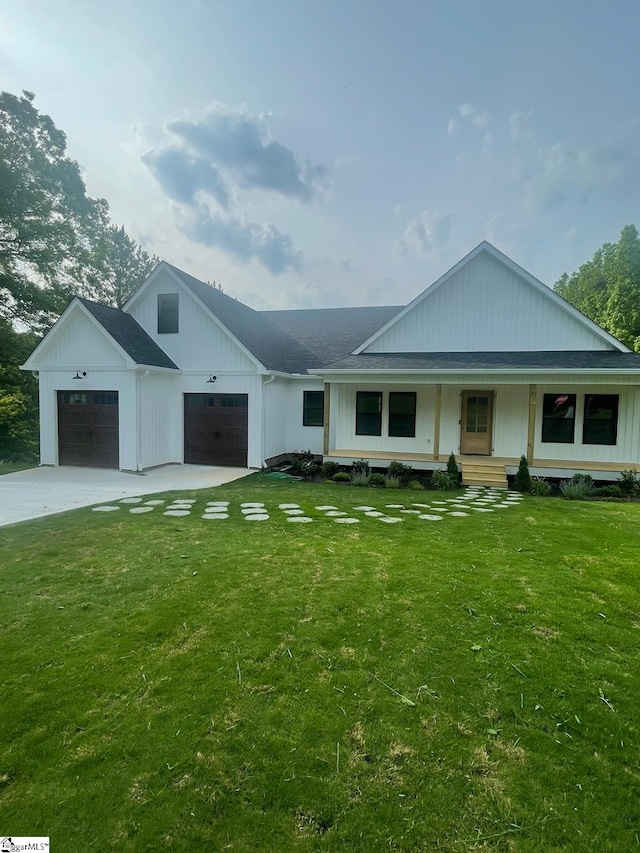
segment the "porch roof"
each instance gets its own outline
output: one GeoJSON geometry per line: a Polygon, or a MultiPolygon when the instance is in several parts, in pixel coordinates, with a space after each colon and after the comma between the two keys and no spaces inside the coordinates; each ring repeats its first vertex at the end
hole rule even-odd
{"type": "Polygon", "coordinates": [[[484,372],[493,371],[607,371],[640,372],[640,354],[601,350],[595,351],[454,352],[402,353],[368,353],[352,355],[328,365],[323,369],[313,369],[311,373],[350,372],[421,371],[480,371],[484,372]]]}

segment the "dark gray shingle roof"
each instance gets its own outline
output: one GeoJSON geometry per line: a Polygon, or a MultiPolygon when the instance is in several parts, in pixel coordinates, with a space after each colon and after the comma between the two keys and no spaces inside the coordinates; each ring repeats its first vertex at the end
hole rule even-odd
{"type": "Polygon", "coordinates": [[[307,368],[322,367],[348,355],[402,309],[397,306],[378,307],[265,311],[261,313],[280,329],[286,332],[302,344],[313,356],[313,361],[306,364],[307,368]]]}
{"type": "Polygon", "coordinates": [[[107,332],[128,354],[136,364],[155,367],[180,369],[137,322],[134,317],[118,309],[92,301],[82,297],[77,297],[80,301],[107,332]]]}
{"type": "Polygon", "coordinates": [[[290,373],[305,373],[307,368],[314,363],[313,353],[308,350],[285,330],[273,324],[264,312],[258,312],[218,290],[193,277],[170,264],[167,264],[180,279],[216,316],[224,325],[267,369],[290,373]]]}
{"type": "Polygon", "coordinates": [[[500,370],[573,370],[577,369],[594,370],[604,370],[619,369],[640,371],[640,354],[605,350],[597,351],[472,352],[436,353],[372,353],[346,357],[327,366],[327,370],[423,370],[427,371],[450,370],[481,370],[485,371],[500,370]]]}

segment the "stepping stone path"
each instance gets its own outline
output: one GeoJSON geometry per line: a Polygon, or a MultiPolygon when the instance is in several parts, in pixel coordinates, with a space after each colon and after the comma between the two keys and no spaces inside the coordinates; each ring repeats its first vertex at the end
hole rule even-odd
{"type": "MultiPolygon", "coordinates": [[[[332,505],[317,505],[314,509],[328,520],[340,524],[357,524],[368,519],[388,524],[402,523],[412,516],[418,521],[434,522],[454,518],[468,518],[474,513],[491,513],[519,505],[524,498],[520,493],[486,488],[475,487],[466,490],[463,495],[447,499],[432,499],[429,503],[408,501],[408,505],[400,504],[388,504],[381,508],[365,505],[353,506],[349,512],[332,505]]],[[[93,512],[111,512],[125,509],[130,514],[140,515],[150,513],[157,509],[165,516],[179,518],[190,516],[194,510],[198,511],[202,520],[224,521],[232,516],[249,521],[268,521],[271,517],[263,501],[248,501],[232,506],[229,500],[207,501],[201,510],[197,499],[177,498],[170,502],[164,499],[144,500],[140,497],[120,499],[117,504],[107,504],[93,507],[93,512]]],[[[308,524],[321,519],[308,516],[306,510],[297,503],[282,503],[277,506],[281,518],[287,522],[308,524]]]]}

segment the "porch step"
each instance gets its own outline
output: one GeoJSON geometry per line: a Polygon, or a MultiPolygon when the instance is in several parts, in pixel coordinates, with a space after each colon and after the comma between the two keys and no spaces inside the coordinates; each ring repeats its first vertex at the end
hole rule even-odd
{"type": "Polygon", "coordinates": [[[496,465],[495,463],[481,462],[470,462],[465,460],[461,462],[462,474],[462,483],[466,486],[487,486],[506,489],[508,485],[504,465],[496,465]]]}

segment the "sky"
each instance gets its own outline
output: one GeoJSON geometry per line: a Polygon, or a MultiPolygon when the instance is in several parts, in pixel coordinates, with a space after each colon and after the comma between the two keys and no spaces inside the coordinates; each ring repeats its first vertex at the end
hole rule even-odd
{"type": "Polygon", "coordinates": [[[0,0],[0,90],[35,92],[35,106],[67,134],[68,155],[79,162],[89,195],[108,200],[112,219],[151,252],[202,279],[220,283],[226,292],[257,309],[406,304],[485,238],[548,285],[585,263],[603,243],[616,241],[624,224],[640,224],[640,52],[637,48],[640,14],[639,0],[403,0],[143,0],[0,0]]]}

